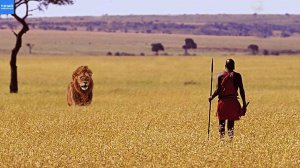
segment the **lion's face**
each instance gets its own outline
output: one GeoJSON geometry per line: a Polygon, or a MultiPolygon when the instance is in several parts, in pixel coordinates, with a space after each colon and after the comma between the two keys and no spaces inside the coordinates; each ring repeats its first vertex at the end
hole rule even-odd
{"type": "Polygon", "coordinates": [[[74,70],[73,77],[74,82],[78,84],[81,90],[85,91],[89,89],[91,86],[92,88],[93,83],[92,78],[92,71],[86,66],[83,66],[79,67],[75,72],[74,70]]]}
{"type": "Polygon", "coordinates": [[[89,74],[87,73],[82,73],[77,77],[77,81],[81,89],[85,91],[86,90],[88,89],[90,84],[91,78],[89,74]]]}

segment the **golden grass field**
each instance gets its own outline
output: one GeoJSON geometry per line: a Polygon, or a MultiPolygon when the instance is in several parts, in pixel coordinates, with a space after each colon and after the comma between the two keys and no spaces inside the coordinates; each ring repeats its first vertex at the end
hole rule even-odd
{"type": "MultiPolygon", "coordinates": [[[[59,57],[41,56],[21,56],[18,60],[19,84],[19,94],[8,94],[9,74],[9,57],[0,57],[0,115],[0,167],[300,167],[300,152],[300,102],[300,57],[293,56],[277,57],[257,57],[235,56],[236,68],[243,76],[247,100],[251,102],[246,116],[236,123],[235,138],[231,143],[227,140],[220,142],[218,135],[217,120],[215,116],[216,100],[213,101],[211,132],[211,139],[207,140],[208,97],[210,83],[210,56],[188,57],[86,57],[64,56],[59,57]],[[66,101],[66,91],[72,72],[80,65],[87,65],[94,71],[94,100],[91,106],[85,107],[68,107],[66,101]],[[191,85],[183,84],[192,80],[191,85]]],[[[215,57],[215,71],[214,76],[223,69],[224,60],[228,57],[215,57]]]]}

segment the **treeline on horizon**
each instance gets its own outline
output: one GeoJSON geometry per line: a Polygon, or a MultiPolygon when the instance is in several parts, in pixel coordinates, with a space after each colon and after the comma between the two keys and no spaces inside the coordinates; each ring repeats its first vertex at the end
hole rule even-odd
{"type": "MultiPolygon", "coordinates": [[[[254,36],[266,38],[266,37],[275,36],[288,37],[292,35],[300,33],[300,15],[292,15],[288,14],[282,15],[260,15],[256,14],[250,15],[230,15],[225,14],[221,15],[146,15],[110,16],[106,15],[97,17],[66,17],[32,18],[28,19],[31,29],[51,30],[70,31],[81,31],[104,32],[145,33],[181,34],[207,35],[228,36],[254,36]]],[[[15,29],[19,27],[18,23],[12,19],[0,19],[0,29],[15,29]]]]}

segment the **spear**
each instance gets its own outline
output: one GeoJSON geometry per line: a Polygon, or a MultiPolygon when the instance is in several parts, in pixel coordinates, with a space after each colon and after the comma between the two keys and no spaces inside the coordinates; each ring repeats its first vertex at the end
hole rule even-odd
{"type": "MultiPolygon", "coordinates": [[[[209,108],[208,123],[208,140],[210,136],[210,123],[211,109],[211,100],[209,103],[209,108]]],[[[213,75],[213,59],[212,57],[211,66],[211,75],[210,90],[210,96],[212,96],[212,89],[213,75]]]]}

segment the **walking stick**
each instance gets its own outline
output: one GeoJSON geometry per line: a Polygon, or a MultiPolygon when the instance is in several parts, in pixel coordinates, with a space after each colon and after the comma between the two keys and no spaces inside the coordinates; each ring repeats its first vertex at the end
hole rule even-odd
{"type": "MultiPolygon", "coordinates": [[[[209,108],[208,123],[208,139],[209,141],[210,133],[210,123],[211,109],[211,100],[209,103],[209,108]]],[[[212,89],[213,75],[213,59],[212,57],[211,66],[211,76],[210,91],[210,96],[212,96],[212,89]]]]}

